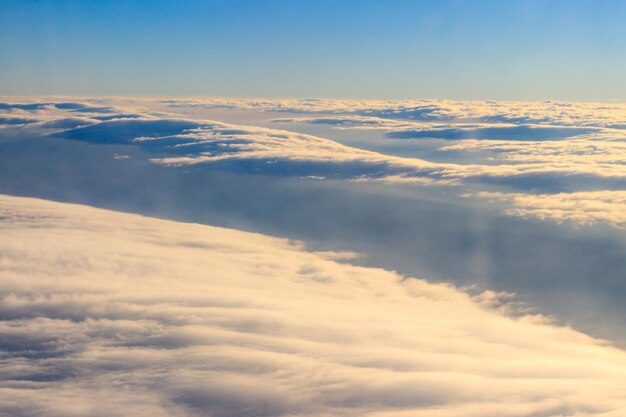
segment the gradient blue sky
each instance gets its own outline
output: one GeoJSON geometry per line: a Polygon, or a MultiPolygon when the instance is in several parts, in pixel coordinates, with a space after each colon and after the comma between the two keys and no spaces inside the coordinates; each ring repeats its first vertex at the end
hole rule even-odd
{"type": "Polygon", "coordinates": [[[363,0],[325,1],[166,1],[162,0],[128,1],[63,1],[1,0],[0,5],[0,94],[15,95],[64,94],[89,95],[129,95],[285,97],[402,98],[510,99],[521,100],[556,99],[591,101],[626,100],[626,1],[532,1],[367,1],[363,0]]]}

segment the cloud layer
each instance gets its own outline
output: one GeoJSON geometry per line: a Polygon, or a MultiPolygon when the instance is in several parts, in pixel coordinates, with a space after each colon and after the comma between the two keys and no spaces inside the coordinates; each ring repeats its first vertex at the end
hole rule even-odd
{"type": "MultiPolygon", "coordinates": [[[[567,159],[549,161],[550,165],[541,160],[517,161],[511,163],[505,159],[499,164],[467,164],[433,162],[422,159],[388,155],[344,145],[332,140],[312,135],[262,127],[237,125],[216,121],[175,118],[150,113],[142,114],[121,112],[116,116],[114,112],[102,121],[91,114],[86,124],[66,129],[59,129],[50,136],[102,144],[129,144],[148,147],[155,153],[154,162],[173,166],[222,163],[226,161],[240,169],[294,175],[369,180],[383,180],[391,182],[408,182],[441,181],[445,183],[467,179],[474,181],[520,182],[537,176],[554,177],[572,177],[579,176],[603,178],[626,179],[626,171],[621,163],[598,163],[594,160],[572,162],[567,159]]],[[[429,125],[421,130],[402,128],[389,132],[394,135],[423,133],[427,136],[441,134],[445,136],[463,131],[461,138],[476,132],[489,135],[491,140],[497,136],[498,129],[508,131],[502,136],[510,135],[510,129],[534,130],[565,131],[579,137],[590,130],[579,129],[514,126],[504,127],[478,127],[474,125],[454,128],[429,125]]],[[[75,120],[57,117],[56,124],[60,126],[75,120]]],[[[42,127],[50,127],[55,121],[47,120],[42,127]]],[[[94,110],[86,105],[80,112],[89,112],[94,110]]]]}
{"type": "Polygon", "coordinates": [[[276,123],[306,123],[332,126],[339,129],[374,130],[383,130],[387,137],[403,139],[417,139],[428,138],[452,140],[475,138],[485,140],[502,140],[506,139],[522,141],[539,141],[548,139],[557,140],[584,135],[611,132],[620,139],[625,134],[619,129],[611,129],[592,127],[585,127],[538,124],[489,123],[464,122],[446,123],[424,121],[420,122],[367,116],[349,115],[332,115],[334,116],[312,117],[284,118],[273,119],[276,123]]]}
{"type": "MultiPolygon", "coordinates": [[[[620,104],[550,102],[531,103],[433,100],[398,101],[202,99],[153,101],[136,99],[80,100],[65,99],[0,103],[0,124],[3,136],[36,135],[108,145],[130,145],[149,150],[153,156],[151,162],[175,168],[191,166],[314,179],[341,179],[360,182],[379,181],[396,184],[479,186],[480,191],[556,195],[566,192],[615,191],[626,190],[626,105],[620,104]],[[420,156],[387,153],[329,139],[316,134],[298,132],[297,128],[304,124],[364,132],[381,132],[378,148],[385,149],[384,142],[425,142],[434,140],[420,156]],[[289,130],[222,122],[199,117],[194,110],[207,109],[234,109],[252,112],[278,112],[299,117],[269,118],[286,126],[289,130]]],[[[586,217],[586,205],[578,205],[579,213],[571,219],[586,217]]]]}
{"type": "Polygon", "coordinates": [[[164,100],[163,103],[173,108],[222,108],[294,113],[324,113],[337,115],[345,114],[378,117],[389,119],[432,121],[492,122],[522,124],[545,124],[565,126],[576,126],[599,127],[626,129],[626,103],[592,103],[553,101],[533,102],[481,101],[458,101],[439,99],[376,101],[320,99],[291,99],[281,100],[208,98],[206,99],[178,99],[164,100]]]}
{"type": "Polygon", "coordinates": [[[498,294],[486,293],[474,298],[452,287],[404,277],[386,271],[338,263],[328,254],[315,254],[282,240],[220,228],[158,220],[72,205],[4,196],[0,200],[2,239],[0,326],[1,355],[0,413],[21,416],[235,416],[246,415],[269,416],[481,416],[621,416],[625,410],[626,353],[537,316],[508,317],[502,314],[508,309],[498,294]]]}

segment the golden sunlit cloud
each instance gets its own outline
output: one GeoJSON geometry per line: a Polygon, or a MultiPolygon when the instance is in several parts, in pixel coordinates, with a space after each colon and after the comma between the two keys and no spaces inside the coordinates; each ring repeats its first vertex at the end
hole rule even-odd
{"type": "Polygon", "coordinates": [[[2,295],[0,332],[4,350],[0,372],[0,411],[8,415],[101,415],[105,403],[107,416],[280,416],[406,416],[447,417],[456,416],[495,417],[572,415],[618,417],[626,407],[626,353],[540,316],[507,317],[495,308],[499,296],[491,291],[475,298],[451,286],[406,277],[380,269],[360,267],[334,262],[332,254],[315,254],[281,239],[227,229],[167,221],[85,207],[3,195],[0,199],[1,234],[12,238],[0,240],[0,291],[2,295]]]}

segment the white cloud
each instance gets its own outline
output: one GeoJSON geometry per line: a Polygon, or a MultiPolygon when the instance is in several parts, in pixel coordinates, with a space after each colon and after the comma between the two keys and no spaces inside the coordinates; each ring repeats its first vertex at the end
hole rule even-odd
{"type": "Polygon", "coordinates": [[[539,317],[505,317],[490,306],[501,304],[495,294],[489,292],[475,299],[452,287],[404,277],[378,269],[357,267],[332,261],[332,255],[310,253],[283,240],[226,229],[166,221],[41,200],[2,196],[0,200],[1,234],[9,238],[0,240],[0,336],[0,414],[23,416],[282,416],[406,416],[445,417],[462,415],[479,417],[548,416],[622,416],[626,409],[626,353],[566,327],[559,327],[539,317]]]}
{"type": "Polygon", "coordinates": [[[545,194],[504,193],[498,192],[481,192],[476,195],[478,198],[505,202],[512,206],[504,210],[507,214],[518,216],[554,220],[561,223],[568,222],[583,225],[608,224],[622,229],[626,228],[626,191],[603,190],[599,191],[545,194]]]}
{"type": "Polygon", "coordinates": [[[444,151],[488,151],[496,153],[500,160],[518,163],[540,163],[551,164],[556,163],[583,164],[616,164],[623,165],[626,161],[626,141],[579,138],[575,140],[561,141],[550,141],[530,143],[522,143],[515,141],[497,141],[463,140],[440,149],[444,151]]]}

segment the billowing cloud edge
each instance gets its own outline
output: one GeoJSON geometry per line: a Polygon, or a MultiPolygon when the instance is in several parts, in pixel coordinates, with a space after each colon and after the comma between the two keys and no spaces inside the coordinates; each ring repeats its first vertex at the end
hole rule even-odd
{"type": "Polygon", "coordinates": [[[246,415],[269,416],[459,416],[621,416],[626,409],[626,354],[610,345],[536,315],[506,316],[507,295],[487,292],[475,297],[449,285],[430,283],[383,270],[338,263],[328,254],[317,254],[280,239],[228,229],[153,219],[81,206],[0,195],[0,229],[9,239],[0,239],[0,341],[0,413],[19,416],[235,416],[246,415]]]}

